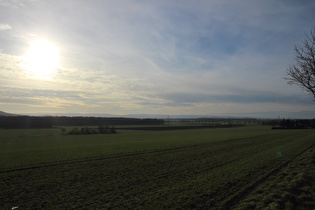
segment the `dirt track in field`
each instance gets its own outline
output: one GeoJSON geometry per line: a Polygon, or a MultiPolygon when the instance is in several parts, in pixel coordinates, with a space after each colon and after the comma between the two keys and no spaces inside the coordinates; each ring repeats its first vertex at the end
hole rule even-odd
{"type": "Polygon", "coordinates": [[[293,159],[288,161],[272,171],[270,173],[253,183],[246,189],[226,202],[225,207],[229,209],[260,209],[264,208],[271,209],[315,209],[315,176],[314,178],[315,170],[315,144],[314,144],[302,152],[293,159]]]}
{"type": "Polygon", "coordinates": [[[33,167],[32,165],[0,171],[3,183],[16,183],[16,185],[7,185],[6,194],[2,199],[7,199],[7,206],[14,202],[26,207],[40,205],[32,203],[34,199],[41,195],[42,207],[78,208],[83,207],[91,209],[105,207],[104,201],[108,201],[108,207],[116,208],[120,205],[141,206],[148,202],[148,206],[158,204],[153,197],[160,192],[159,199],[165,199],[170,195],[178,194],[176,202],[171,201],[164,206],[176,205],[184,209],[260,209],[264,208],[279,209],[315,209],[314,192],[315,181],[312,176],[315,172],[315,145],[312,140],[298,148],[292,155],[285,158],[271,158],[267,155],[270,150],[275,154],[274,148],[281,146],[288,147],[300,137],[300,133],[291,133],[290,138],[283,137],[282,134],[265,135],[221,141],[175,147],[134,151],[129,153],[101,155],[101,156],[44,163],[33,167]],[[58,205],[50,203],[52,198],[61,200],[58,205]],[[179,197],[183,194],[187,196],[187,202],[179,197]],[[26,183],[25,189],[20,189],[20,183],[26,183]],[[72,195],[63,200],[64,196],[72,195]],[[269,157],[266,163],[264,157],[269,157]],[[47,197],[47,193],[54,194],[47,197]],[[17,188],[11,191],[12,186],[17,188]]]}

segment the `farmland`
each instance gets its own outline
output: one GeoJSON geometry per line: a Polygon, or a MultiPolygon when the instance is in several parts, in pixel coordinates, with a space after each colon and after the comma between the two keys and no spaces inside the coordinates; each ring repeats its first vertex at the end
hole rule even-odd
{"type": "MultiPolygon", "coordinates": [[[[274,187],[271,177],[290,176],[294,179],[296,174],[289,172],[287,167],[295,168],[294,163],[302,159],[312,160],[314,154],[315,130],[272,130],[267,126],[252,126],[228,128],[169,130],[118,130],[118,134],[112,135],[60,135],[60,130],[54,129],[0,130],[0,208],[7,209],[17,206],[22,209],[26,208],[63,209],[129,208],[151,208],[155,209],[176,208],[243,208],[254,207],[259,200],[263,200],[261,196],[268,197],[268,187],[274,187]]],[[[273,204],[273,199],[260,204],[260,208],[273,204]]],[[[293,203],[281,203],[276,205],[298,205],[298,200],[293,203]]],[[[311,161],[306,164],[315,164],[311,161]]]]}

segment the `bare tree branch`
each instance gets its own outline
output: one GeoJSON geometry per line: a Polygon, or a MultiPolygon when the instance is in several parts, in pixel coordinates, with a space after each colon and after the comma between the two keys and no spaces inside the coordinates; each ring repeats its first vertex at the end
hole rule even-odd
{"type": "Polygon", "coordinates": [[[288,84],[294,84],[299,86],[303,89],[312,94],[315,99],[315,27],[311,30],[309,34],[306,34],[306,38],[303,43],[303,47],[302,47],[295,45],[294,52],[295,50],[295,59],[296,63],[290,66],[289,67],[286,72],[287,76],[289,76],[284,79],[288,80],[288,84]]]}

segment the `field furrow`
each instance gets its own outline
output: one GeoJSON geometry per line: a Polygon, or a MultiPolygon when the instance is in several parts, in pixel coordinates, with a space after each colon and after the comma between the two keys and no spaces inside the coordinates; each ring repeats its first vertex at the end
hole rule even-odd
{"type": "MultiPolygon", "coordinates": [[[[20,164],[12,162],[13,168],[8,170],[7,164],[0,168],[1,208],[7,208],[18,205],[22,208],[70,209],[121,208],[217,208],[228,208],[234,205],[239,198],[244,197],[247,193],[293,160],[314,144],[315,133],[308,131],[276,131],[253,127],[248,128],[235,128],[225,129],[161,131],[131,132],[127,131],[111,138],[115,138],[116,142],[109,139],[104,142],[90,139],[88,144],[82,137],[81,145],[73,145],[73,148],[85,147],[90,153],[68,155],[63,148],[54,150],[54,154],[63,154],[64,160],[60,158],[55,161],[49,157],[44,161],[31,162],[25,167],[16,167],[20,164]]],[[[78,150],[71,150],[69,145],[66,145],[69,151],[85,151],[81,148],[78,150]]],[[[50,155],[48,147],[56,148],[55,145],[43,148],[50,155]]],[[[28,157],[32,160],[39,160],[35,158],[28,157]]]]}

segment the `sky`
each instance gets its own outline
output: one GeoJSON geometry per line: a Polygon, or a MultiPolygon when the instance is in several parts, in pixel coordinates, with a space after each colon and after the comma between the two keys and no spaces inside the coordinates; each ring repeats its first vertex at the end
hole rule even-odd
{"type": "Polygon", "coordinates": [[[242,0],[238,1],[230,0],[119,0],[115,1],[103,0],[53,0],[0,0],[0,110],[9,113],[40,113],[60,115],[67,113],[87,114],[91,113],[123,115],[136,114],[191,115],[204,115],[279,118],[315,118],[315,102],[312,96],[297,86],[288,85],[284,77],[289,66],[294,63],[294,45],[300,45],[305,38],[305,34],[310,32],[315,25],[315,0],[266,0],[262,1],[242,0]]]}

